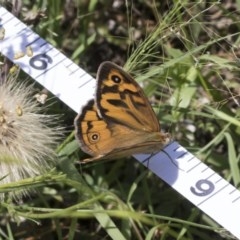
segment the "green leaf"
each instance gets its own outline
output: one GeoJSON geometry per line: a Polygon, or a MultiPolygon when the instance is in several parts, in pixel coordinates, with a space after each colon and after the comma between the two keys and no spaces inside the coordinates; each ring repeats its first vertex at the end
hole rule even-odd
{"type": "Polygon", "coordinates": [[[240,175],[239,164],[235,147],[234,145],[235,145],[234,141],[231,135],[227,132],[224,133],[224,134],[227,141],[228,149],[228,156],[230,167],[231,173],[233,180],[234,184],[236,187],[240,186],[240,175]]]}

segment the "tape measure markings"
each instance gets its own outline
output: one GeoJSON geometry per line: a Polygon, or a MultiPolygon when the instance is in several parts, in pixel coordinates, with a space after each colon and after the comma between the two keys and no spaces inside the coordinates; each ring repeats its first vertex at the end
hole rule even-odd
{"type": "MultiPolygon", "coordinates": [[[[60,60],[50,67],[45,70],[40,74],[35,76],[34,78],[37,79],[44,75],[50,71],[54,69],[54,71],[56,67],[64,61],[65,61],[65,58],[62,58],[61,60],[60,56],[57,58],[60,58],[60,60]]],[[[49,61],[47,62],[51,64],[52,62],[52,60],[46,56],[49,56],[44,53],[41,55],[47,58],[44,58],[49,61]]],[[[35,68],[41,68],[39,67],[32,62],[32,65],[31,66],[35,68]]],[[[59,56],[57,55],[53,56],[55,57],[59,56]]],[[[44,66],[43,67],[44,69],[44,66]]]]}
{"type": "MultiPolygon", "coordinates": [[[[198,167],[192,168],[190,172],[189,172],[186,164],[191,156],[191,154],[183,154],[183,151],[188,151],[174,141],[163,150],[169,154],[164,156],[163,152],[156,156],[150,159],[149,169],[168,183],[176,190],[186,197],[199,208],[210,216],[231,232],[240,238],[240,228],[238,223],[240,214],[240,206],[238,201],[240,200],[240,192],[230,184],[226,180],[222,178],[211,169],[201,162],[195,157],[190,162],[194,162],[194,166],[198,165],[198,167]],[[169,172],[174,172],[174,168],[180,168],[181,170],[177,172],[175,178],[169,172]],[[169,155],[175,157],[174,162],[167,156],[169,155]],[[166,166],[170,161],[173,167],[166,166]],[[181,156],[181,160],[177,157],[181,156]],[[228,194],[231,192],[235,194],[228,194]]],[[[141,156],[137,156],[141,163],[147,157],[141,156]]]]}
{"type": "MultiPolygon", "coordinates": [[[[71,71],[69,74],[70,77],[72,75],[79,71],[79,68],[77,67],[72,63],[71,63],[65,67],[70,68],[72,66],[75,68],[77,68],[72,70],[71,71]]],[[[78,77],[82,78],[80,77],[85,75],[85,72],[84,72],[78,77]]]]}
{"type": "MultiPolygon", "coordinates": [[[[19,65],[24,71],[53,93],[74,110],[78,112],[81,107],[94,95],[96,82],[91,76],[56,49],[35,33],[24,24],[0,6],[0,26],[5,29],[5,34],[3,38],[0,42],[0,51],[15,63],[19,65]],[[25,56],[14,60],[15,51],[25,51],[29,45],[33,52],[33,57],[25,56]]],[[[146,158],[147,154],[134,155],[136,159],[147,167],[154,173],[170,185],[224,227],[236,236],[240,238],[240,228],[238,223],[240,216],[240,192],[224,179],[180,145],[176,142],[173,142],[165,147],[163,151],[153,156],[147,163],[146,158]]]]}
{"type": "Polygon", "coordinates": [[[240,200],[240,196],[237,197],[237,198],[232,201],[232,203],[234,203],[239,200],[240,200]]]}
{"type": "Polygon", "coordinates": [[[215,196],[217,194],[223,190],[230,185],[228,184],[226,184],[226,185],[222,187],[217,191],[207,198],[201,202],[196,205],[199,206],[206,202],[207,201],[211,198],[215,196]]]}
{"type": "MultiPolygon", "coordinates": [[[[191,174],[191,176],[194,176],[195,180],[191,181],[198,183],[197,188],[201,190],[201,186],[204,184],[210,188],[204,191],[203,190],[203,194],[206,194],[206,198],[204,200],[207,198],[213,197],[219,190],[223,189],[228,186],[230,188],[229,192],[231,192],[235,189],[235,193],[238,195],[235,199],[240,198],[240,192],[210,168],[202,162],[200,161],[195,157],[194,158],[189,154],[185,155],[187,154],[180,153],[179,157],[185,156],[186,158],[185,159],[181,159],[181,162],[176,164],[171,161],[171,159],[169,159],[175,167],[179,168],[180,171],[177,173],[180,175],[182,171],[182,173],[187,175],[191,174]],[[189,170],[188,168],[188,164],[184,164],[189,162],[190,158],[193,165],[189,170]],[[212,195],[209,196],[209,195],[212,191],[212,195]]],[[[176,149],[171,149],[172,144],[176,145],[179,144],[175,142],[171,144],[171,145],[164,149],[164,151],[167,151],[170,156],[174,156],[170,154],[172,150],[176,153],[176,149]]],[[[196,205],[203,204],[202,199],[198,201],[197,200],[196,205]]],[[[180,159],[176,156],[175,155],[176,161],[180,159]]],[[[196,195],[196,192],[191,192],[195,195],[196,195]]],[[[182,149],[181,145],[178,149],[182,149]]],[[[201,192],[199,192],[199,196],[201,196],[201,192]]],[[[168,183],[168,179],[164,179],[167,181],[168,183]]],[[[173,185],[171,186],[174,186],[174,182],[173,185]]],[[[194,189],[194,187],[191,188],[194,189]]]]}
{"type": "MultiPolygon", "coordinates": [[[[6,18],[5,22],[2,23],[5,25],[10,21],[15,20],[16,20],[14,16],[13,15],[11,16],[12,15],[9,16],[7,12],[3,14],[2,17],[6,16],[6,18]],[[9,17],[9,18],[8,19],[8,17],[9,17]]],[[[0,19],[2,19],[1,17],[0,19]]]]}
{"type": "Polygon", "coordinates": [[[6,29],[11,29],[12,32],[8,31],[0,45],[1,52],[21,67],[29,75],[43,85],[76,111],[79,111],[81,107],[80,105],[83,101],[87,102],[90,96],[94,94],[94,90],[95,82],[91,76],[81,69],[64,55],[36,34],[24,24],[10,14],[6,12],[2,14],[3,8],[1,8],[1,17],[2,19],[1,24],[6,29]],[[14,59],[14,55],[17,51],[24,52],[28,46],[31,46],[34,55],[30,60],[23,57],[23,59],[14,59]],[[72,101],[73,96],[77,99],[81,98],[82,101],[77,102],[73,106],[72,101]],[[14,46],[14,52],[12,48],[12,42],[18,46],[14,46]],[[85,89],[81,89],[82,86],[87,87],[88,91],[85,89]],[[49,81],[52,77],[56,81],[49,81]],[[55,84],[57,80],[60,84],[55,84]],[[63,68],[68,69],[65,72],[63,68]]]}

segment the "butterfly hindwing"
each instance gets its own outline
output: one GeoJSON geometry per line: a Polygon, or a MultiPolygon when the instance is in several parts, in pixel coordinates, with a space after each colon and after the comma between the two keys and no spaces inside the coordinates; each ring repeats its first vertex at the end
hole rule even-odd
{"type": "Polygon", "coordinates": [[[98,143],[100,140],[100,135],[103,130],[105,135],[101,136],[101,141],[103,141],[110,138],[110,132],[107,127],[107,123],[98,115],[95,103],[93,99],[92,99],[84,106],[80,114],[76,117],[74,122],[76,131],[76,137],[79,141],[82,148],[85,152],[91,155],[97,155],[99,151],[98,148],[98,143]]]}

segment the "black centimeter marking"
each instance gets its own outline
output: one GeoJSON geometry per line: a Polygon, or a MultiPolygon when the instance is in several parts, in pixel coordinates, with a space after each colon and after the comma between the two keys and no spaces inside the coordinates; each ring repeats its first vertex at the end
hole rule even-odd
{"type": "Polygon", "coordinates": [[[24,27],[25,24],[20,21],[16,21],[18,22],[13,26],[17,26],[22,24],[24,27]]]}
{"type": "Polygon", "coordinates": [[[190,162],[194,159],[196,158],[193,156],[189,159],[188,160],[187,162],[190,162]]]}
{"type": "MultiPolygon", "coordinates": [[[[55,57],[56,57],[60,54],[62,53],[58,51],[52,56],[55,57]]],[[[63,55],[64,59],[65,61],[66,59],[65,55],[64,57],[63,55]]],[[[55,50],[54,47],[53,50],[55,50]]]]}
{"type": "MultiPolygon", "coordinates": [[[[70,71],[72,72],[68,75],[70,76],[77,72],[78,70],[79,72],[79,68],[74,69],[76,70],[70,71]]],[[[86,71],[85,73],[81,75],[80,74],[80,79],[82,75],[84,76],[86,73],[87,75],[86,71]]]]}
{"type": "Polygon", "coordinates": [[[240,196],[238,197],[231,202],[234,203],[238,201],[239,199],[240,201],[240,196]]]}
{"type": "MultiPolygon", "coordinates": [[[[66,59],[64,58],[58,62],[51,67],[47,69],[40,74],[35,77],[36,79],[45,74],[54,68],[66,59]]],[[[49,63],[51,63],[50,61],[49,63]]]]}
{"type": "Polygon", "coordinates": [[[209,169],[208,165],[207,167],[206,165],[205,170],[204,168],[201,172],[203,173],[209,169]]]}
{"type": "Polygon", "coordinates": [[[232,194],[237,193],[239,196],[238,196],[232,200],[232,203],[234,203],[238,201],[239,200],[240,200],[240,193],[239,192],[236,188],[232,190],[229,194],[230,195],[234,195],[232,194]]]}
{"type": "MultiPolygon", "coordinates": [[[[50,47],[48,44],[47,42],[43,42],[40,46],[40,48],[45,47],[43,46],[48,45],[50,47]]],[[[50,48],[50,49],[51,49],[52,48],[50,48]]]]}
{"type": "Polygon", "coordinates": [[[0,9],[3,9],[4,11],[3,15],[1,16],[4,16],[9,13],[1,6],[0,5],[0,9]]]}
{"type": "Polygon", "coordinates": [[[185,172],[189,173],[190,172],[197,167],[203,163],[201,161],[199,162],[191,168],[185,172]]]}
{"type": "Polygon", "coordinates": [[[27,28],[28,30],[28,28],[24,26],[24,28],[20,29],[17,33],[16,31],[16,35],[21,35],[22,32],[26,31],[27,28]]]}
{"type": "Polygon", "coordinates": [[[238,189],[234,189],[229,193],[230,195],[236,192],[237,190],[238,189]]]}
{"type": "Polygon", "coordinates": [[[220,192],[228,186],[231,184],[228,183],[225,185],[217,191],[205,199],[201,202],[196,205],[199,206],[203,204],[203,203],[207,201],[220,192]]]}
{"type": "Polygon", "coordinates": [[[217,173],[214,172],[205,179],[209,179],[217,173]]]}
{"type": "Polygon", "coordinates": [[[187,152],[183,152],[182,154],[177,157],[177,159],[179,159],[183,157],[189,153],[187,152]]]}
{"type": "Polygon", "coordinates": [[[84,86],[93,80],[92,79],[91,77],[90,79],[84,82],[84,83],[79,86],[78,85],[78,89],[82,88],[84,86]]]}
{"type": "Polygon", "coordinates": [[[5,25],[11,21],[15,19],[15,17],[13,16],[11,17],[4,22],[2,22],[2,25],[5,25]]]}
{"type": "Polygon", "coordinates": [[[68,68],[74,64],[71,60],[70,63],[67,65],[65,66],[68,68]]]}
{"type": "Polygon", "coordinates": [[[88,73],[84,72],[78,77],[81,78],[83,77],[88,73]]]}
{"type": "Polygon", "coordinates": [[[38,35],[37,38],[28,43],[26,46],[28,46],[32,45],[37,42],[37,41],[42,39],[42,37],[41,39],[38,35]]]}
{"type": "MultiPolygon", "coordinates": [[[[69,76],[70,76],[74,74],[79,71],[81,70],[79,68],[74,62],[70,61],[69,64],[68,64],[64,67],[69,68],[73,65],[75,68],[76,69],[72,70],[69,69],[69,73],[70,71],[69,76]]],[[[83,73],[78,77],[81,78],[85,75],[87,75],[87,73],[85,72],[83,73]]],[[[68,60],[69,62],[69,59],[65,59],[68,60]]]]}
{"type": "Polygon", "coordinates": [[[26,37],[28,37],[34,34],[33,32],[28,30],[27,32],[26,30],[26,37]]]}
{"type": "Polygon", "coordinates": [[[218,183],[222,181],[224,179],[220,177],[215,183],[217,184],[218,183]]]}

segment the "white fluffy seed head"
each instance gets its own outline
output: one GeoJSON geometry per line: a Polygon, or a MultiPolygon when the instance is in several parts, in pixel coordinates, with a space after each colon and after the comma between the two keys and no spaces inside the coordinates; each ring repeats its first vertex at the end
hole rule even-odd
{"type": "MultiPolygon", "coordinates": [[[[22,179],[35,176],[40,175],[48,171],[54,164],[56,158],[54,150],[53,150],[62,133],[62,129],[58,127],[52,127],[57,120],[56,116],[40,114],[40,108],[32,96],[32,86],[29,86],[25,83],[17,83],[15,78],[11,78],[0,86],[0,184],[15,182],[22,179]]],[[[21,198],[21,195],[28,193],[24,189],[20,194],[16,192],[7,194],[17,199],[21,198]]],[[[0,193],[0,198],[4,198],[4,195],[0,193]]]]}

